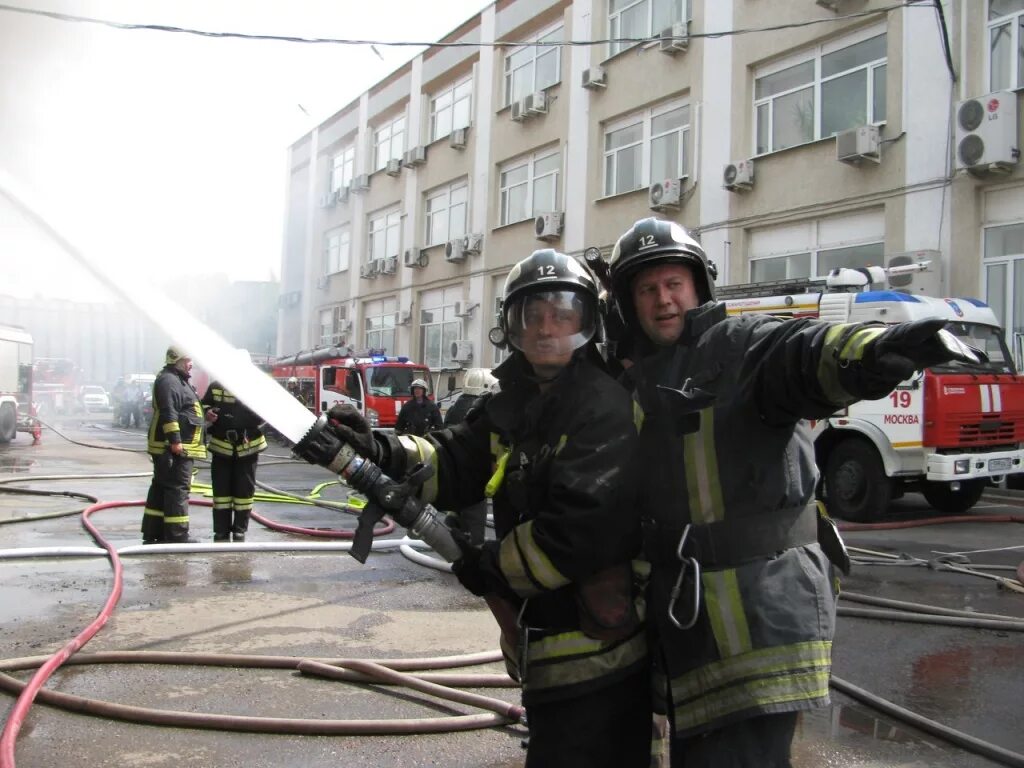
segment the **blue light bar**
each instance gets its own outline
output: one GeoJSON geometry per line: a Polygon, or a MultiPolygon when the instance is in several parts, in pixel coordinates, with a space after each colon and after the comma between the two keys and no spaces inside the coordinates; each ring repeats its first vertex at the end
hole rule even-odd
{"type": "Polygon", "coordinates": [[[378,363],[382,362],[386,362],[386,356],[381,356],[375,355],[371,357],[372,362],[378,363]]]}

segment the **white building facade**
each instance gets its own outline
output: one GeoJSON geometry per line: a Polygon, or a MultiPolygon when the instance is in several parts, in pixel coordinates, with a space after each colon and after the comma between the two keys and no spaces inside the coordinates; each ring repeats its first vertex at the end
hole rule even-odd
{"type": "Polygon", "coordinates": [[[1024,0],[953,0],[896,7],[882,0],[499,0],[437,42],[481,44],[430,48],[289,147],[278,354],[329,345],[382,349],[426,363],[434,370],[494,366],[502,357],[487,341],[505,275],[513,263],[543,246],[578,255],[589,245],[609,251],[617,236],[641,216],[658,215],[695,230],[719,271],[719,284],[825,275],[831,268],[927,259],[929,289],[942,295],[979,297],[991,304],[1013,333],[1024,331],[1024,164],[1019,162],[1020,90],[1024,89],[1024,0]]]}

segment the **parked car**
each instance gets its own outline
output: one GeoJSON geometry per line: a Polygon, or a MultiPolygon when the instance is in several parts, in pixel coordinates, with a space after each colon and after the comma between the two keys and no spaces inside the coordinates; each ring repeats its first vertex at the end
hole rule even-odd
{"type": "Polygon", "coordinates": [[[86,385],[80,388],[79,399],[79,405],[86,413],[99,412],[110,412],[112,409],[109,395],[103,387],[98,385],[86,385]]]}

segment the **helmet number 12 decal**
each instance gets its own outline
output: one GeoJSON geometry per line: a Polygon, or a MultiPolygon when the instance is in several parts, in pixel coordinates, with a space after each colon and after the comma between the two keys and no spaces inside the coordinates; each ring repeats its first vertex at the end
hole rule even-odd
{"type": "Polygon", "coordinates": [[[538,273],[539,277],[549,277],[547,276],[555,277],[557,276],[555,266],[553,265],[542,265],[537,268],[538,273]]]}
{"type": "Polygon", "coordinates": [[[641,249],[657,245],[654,235],[641,235],[639,238],[639,242],[638,247],[641,249]]]}

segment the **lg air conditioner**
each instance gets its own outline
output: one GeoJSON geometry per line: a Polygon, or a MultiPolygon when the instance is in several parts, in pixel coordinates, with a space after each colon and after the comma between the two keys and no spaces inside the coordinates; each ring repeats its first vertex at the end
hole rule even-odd
{"type": "Polygon", "coordinates": [[[670,55],[674,55],[679,52],[685,52],[688,47],[688,22],[682,21],[671,24],[673,25],[665,29],[660,33],[659,50],[663,53],[670,55]]]}
{"type": "Polygon", "coordinates": [[[400,160],[396,158],[391,158],[387,163],[385,167],[385,173],[390,176],[394,177],[398,176],[401,172],[402,165],[400,160]]]}
{"type": "Polygon", "coordinates": [[[469,234],[465,236],[465,242],[464,249],[467,254],[476,255],[480,254],[483,244],[483,234],[469,234]]]}
{"type": "Polygon", "coordinates": [[[880,132],[878,126],[870,125],[864,125],[836,134],[836,150],[837,160],[845,163],[858,165],[867,159],[876,163],[880,162],[880,132]]]}
{"type": "Polygon", "coordinates": [[[1002,91],[963,101],[957,104],[955,118],[955,167],[973,172],[1008,172],[1011,166],[1019,162],[1017,95],[1011,91],[1002,91]]]}
{"type": "Polygon", "coordinates": [[[745,160],[727,164],[724,168],[723,173],[723,185],[726,190],[737,192],[748,190],[752,188],[754,184],[754,164],[753,160],[745,160]]]}
{"type": "Polygon", "coordinates": [[[414,268],[422,268],[427,265],[428,257],[427,253],[419,248],[414,247],[404,250],[403,261],[405,267],[414,268]]]}
{"type": "Polygon", "coordinates": [[[535,115],[546,114],[548,110],[548,97],[546,91],[539,91],[525,97],[524,102],[524,107],[526,112],[531,115],[535,115]]]}
{"type": "Polygon", "coordinates": [[[407,151],[403,157],[402,164],[406,167],[415,167],[424,164],[426,161],[426,148],[423,146],[418,146],[407,151]]]}
{"type": "Polygon", "coordinates": [[[682,184],[680,179],[669,178],[650,185],[649,190],[649,207],[654,210],[661,211],[678,209],[681,203],[682,184]]]}
{"type": "Polygon", "coordinates": [[[561,236],[563,225],[563,216],[562,212],[547,212],[538,215],[535,219],[535,235],[537,239],[544,240],[556,240],[561,236]]]}
{"type": "Polygon", "coordinates": [[[445,246],[445,256],[447,262],[454,263],[463,262],[466,258],[464,238],[461,237],[448,241],[445,246]]]}
{"type": "Polygon", "coordinates": [[[465,149],[467,140],[468,129],[464,127],[452,131],[449,136],[449,146],[454,149],[460,150],[465,149]]]}
{"type": "Polygon", "coordinates": [[[941,253],[936,250],[921,250],[893,254],[885,256],[885,265],[887,272],[888,287],[899,292],[937,297],[945,294],[942,281],[942,268],[941,253]]]}

